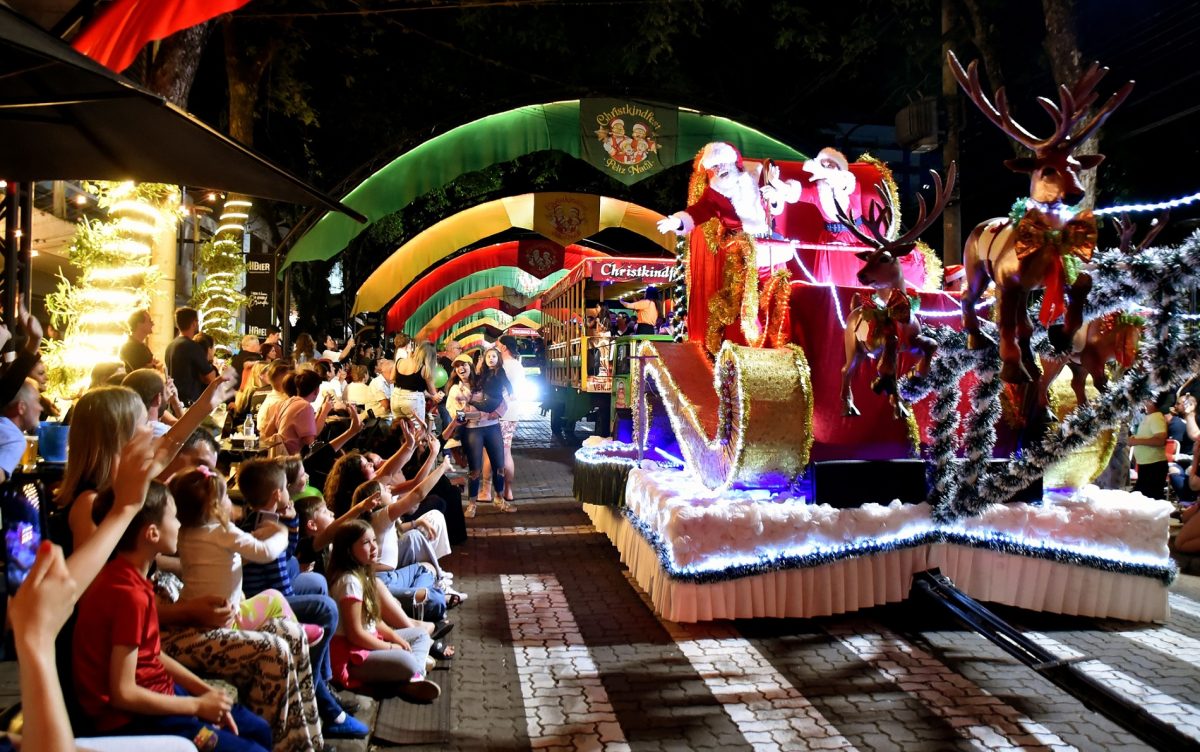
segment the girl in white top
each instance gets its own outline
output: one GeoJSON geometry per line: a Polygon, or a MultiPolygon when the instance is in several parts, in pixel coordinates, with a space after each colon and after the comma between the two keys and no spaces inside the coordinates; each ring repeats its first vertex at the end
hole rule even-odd
{"type": "Polygon", "coordinates": [[[185,590],[189,597],[216,596],[225,599],[236,614],[234,628],[256,630],[268,619],[279,618],[296,619],[284,596],[276,590],[266,590],[247,600],[242,593],[242,558],[257,563],[270,563],[287,549],[288,537],[286,528],[278,522],[264,522],[252,535],[240,530],[228,519],[232,506],[224,479],[205,466],[200,466],[172,477],[169,486],[176,503],[177,514],[181,525],[178,550],[185,590]]]}
{"type": "Polygon", "coordinates": [[[429,653],[432,643],[429,633],[419,625],[394,630],[388,623],[404,611],[385,588],[379,587],[373,572],[379,560],[379,549],[372,526],[363,520],[350,520],[334,532],[328,574],[330,595],[339,606],[338,625],[329,649],[334,681],[351,690],[366,686],[374,696],[401,696],[415,702],[430,702],[440,695],[440,686],[424,677],[431,665],[429,653]]]}

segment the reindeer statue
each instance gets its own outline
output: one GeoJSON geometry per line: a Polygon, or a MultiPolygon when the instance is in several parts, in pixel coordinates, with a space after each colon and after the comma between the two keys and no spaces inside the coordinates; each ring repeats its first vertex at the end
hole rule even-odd
{"type": "Polygon", "coordinates": [[[906,285],[900,259],[912,252],[919,237],[941,214],[952,192],[956,177],[956,165],[951,162],[945,186],[936,171],[931,171],[935,189],[933,210],[927,213],[924,197],[918,195],[918,215],[913,227],[895,240],[886,239],[883,229],[889,226],[893,209],[888,192],[879,190],[885,209],[874,203],[869,209],[863,231],[842,207],[838,206],[838,215],[844,226],[860,240],[874,249],[855,254],[866,263],[857,276],[862,285],[885,294],[878,297],[859,294],[858,302],[847,317],[844,339],[845,351],[841,392],[844,416],[858,416],[861,412],[855,407],[850,381],[863,355],[878,359],[877,376],[871,386],[875,392],[888,394],[896,417],[906,419],[908,412],[896,389],[896,377],[901,351],[920,355],[913,371],[925,375],[937,346],[931,338],[924,336],[906,285]]]}
{"type": "Polygon", "coordinates": [[[1008,217],[988,220],[975,228],[964,245],[966,291],[962,298],[962,320],[972,350],[988,345],[979,329],[975,306],[992,280],[996,283],[1000,310],[999,316],[1001,379],[1017,385],[1033,383],[1037,364],[1029,343],[1034,328],[1027,312],[1030,292],[1045,289],[1039,319],[1048,327],[1065,314],[1064,325],[1050,328],[1051,344],[1065,352],[1082,324],[1082,312],[1092,280],[1085,272],[1070,278],[1080,260],[1089,261],[1096,241],[1096,222],[1090,211],[1077,212],[1070,207],[1085,198],[1079,178],[1081,171],[1097,167],[1105,158],[1099,154],[1073,154],[1128,97],[1134,83],[1125,84],[1088,118],[1088,110],[1097,100],[1095,89],[1108,70],[1093,64],[1071,88],[1060,84],[1058,105],[1046,98],[1037,99],[1055,123],[1054,133],[1040,140],[1012,119],[1003,87],[996,91],[993,104],[982,91],[975,60],[965,71],[952,51],[947,60],[958,82],[987,118],[1017,143],[1033,151],[1034,156],[1004,162],[1013,172],[1031,173],[1030,196],[1008,217]]]}
{"type": "MultiPolygon", "coordinates": [[[[1102,393],[1106,391],[1108,380],[1105,366],[1113,359],[1123,368],[1129,368],[1135,358],[1142,326],[1137,317],[1120,312],[1114,312],[1088,322],[1076,333],[1070,352],[1041,357],[1042,371],[1040,398],[1045,406],[1049,387],[1065,367],[1071,368],[1072,376],[1071,382],[1078,406],[1088,403],[1085,387],[1087,376],[1091,376],[1095,388],[1102,393]]],[[[1113,219],[1120,239],[1119,249],[1126,254],[1138,254],[1150,245],[1166,225],[1169,214],[1165,213],[1154,221],[1143,240],[1134,247],[1132,240],[1137,228],[1127,217],[1113,219]]]]}

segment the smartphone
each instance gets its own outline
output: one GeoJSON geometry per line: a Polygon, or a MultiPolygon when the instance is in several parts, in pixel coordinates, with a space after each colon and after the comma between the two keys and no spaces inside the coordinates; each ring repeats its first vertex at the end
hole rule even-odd
{"type": "Polygon", "coordinates": [[[34,562],[40,542],[40,536],[30,523],[18,522],[10,529],[5,532],[6,554],[6,573],[8,590],[8,594],[13,594],[26,578],[34,562]]]}
{"type": "Polygon", "coordinates": [[[263,510],[258,512],[256,527],[262,526],[265,522],[278,523],[280,519],[277,513],[263,510]]]}

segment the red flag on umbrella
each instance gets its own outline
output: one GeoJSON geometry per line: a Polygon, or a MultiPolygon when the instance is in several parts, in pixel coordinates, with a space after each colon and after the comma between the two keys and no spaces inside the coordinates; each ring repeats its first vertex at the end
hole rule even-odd
{"type": "Polygon", "coordinates": [[[178,31],[194,26],[222,14],[234,11],[247,4],[250,0],[117,0],[107,5],[83,30],[72,43],[75,49],[118,73],[128,67],[146,43],[163,39],[178,31]]]}

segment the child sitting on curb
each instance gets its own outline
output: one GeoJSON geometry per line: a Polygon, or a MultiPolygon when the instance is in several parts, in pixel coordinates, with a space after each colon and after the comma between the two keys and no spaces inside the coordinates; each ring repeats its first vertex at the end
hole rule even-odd
{"type": "MultiPolygon", "coordinates": [[[[180,530],[172,498],[164,485],[154,483],[147,492],[145,503],[119,541],[116,556],[105,565],[81,600],[74,642],[74,675],[82,706],[99,731],[107,733],[176,735],[193,740],[198,749],[265,752],[273,746],[269,724],[240,705],[232,705],[223,692],[206,684],[189,670],[160,652],[159,630],[154,589],[147,575],[157,554],[174,555],[180,530]]],[[[93,514],[101,518],[114,503],[111,492],[97,498],[93,514]]]]}
{"type": "Polygon", "coordinates": [[[329,645],[338,623],[338,607],[330,597],[325,579],[312,573],[301,573],[292,557],[299,540],[299,523],[287,489],[286,475],[282,464],[274,459],[259,458],[247,461],[240,466],[237,482],[247,506],[247,524],[255,525],[259,518],[276,518],[289,529],[289,546],[274,561],[264,564],[246,566],[243,588],[247,595],[269,588],[281,592],[301,622],[321,626],[325,633],[312,647],[310,651],[314,668],[314,685],[326,737],[366,737],[369,732],[368,727],[344,711],[328,685],[332,676],[329,659],[329,645]]]}

